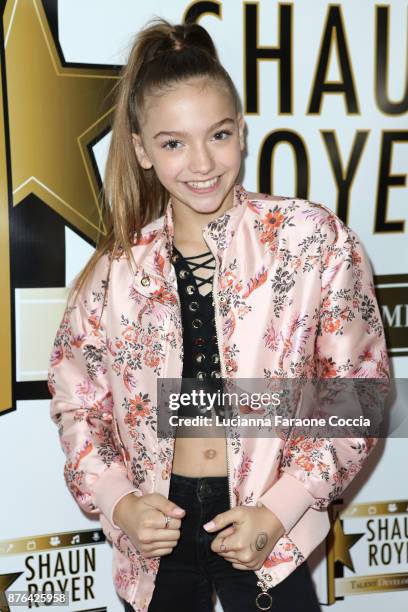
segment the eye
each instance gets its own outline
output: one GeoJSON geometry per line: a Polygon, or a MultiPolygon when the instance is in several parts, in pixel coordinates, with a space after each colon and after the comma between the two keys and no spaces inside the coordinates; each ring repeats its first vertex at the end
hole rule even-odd
{"type": "Polygon", "coordinates": [[[222,130],[218,132],[216,132],[214,136],[216,137],[220,135],[224,135],[225,137],[220,138],[216,138],[216,140],[224,140],[229,137],[228,136],[232,135],[232,132],[229,130],[222,130]]]}
{"type": "Polygon", "coordinates": [[[171,139],[162,144],[162,148],[169,150],[175,150],[179,147],[175,146],[169,146],[171,145],[175,145],[180,144],[180,141],[173,139],[171,139]]]}

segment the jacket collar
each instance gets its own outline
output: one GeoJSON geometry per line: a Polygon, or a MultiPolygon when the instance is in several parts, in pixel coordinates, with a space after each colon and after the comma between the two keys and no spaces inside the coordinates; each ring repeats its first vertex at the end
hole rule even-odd
{"type": "MultiPolygon", "coordinates": [[[[203,235],[214,255],[218,255],[221,258],[222,253],[230,244],[235,234],[244,213],[245,213],[248,196],[247,192],[242,185],[236,183],[233,187],[233,203],[232,207],[208,223],[203,229],[203,235]]],[[[172,200],[170,196],[164,215],[164,221],[163,230],[166,241],[166,251],[169,255],[170,260],[174,235],[174,213],[172,200]]]]}
{"type": "MultiPolygon", "coordinates": [[[[149,245],[140,260],[140,267],[136,274],[138,278],[139,291],[149,297],[154,297],[157,293],[159,287],[168,280],[171,285],[176,286],[176,277],[174,268],[171,261],[174,235],[174,214],[171,196],[168,201],[163,215],[143,228],[142,233],[142,244],[149,245]],[[149,276],[148,284],[143,285],[142,276],[149,276]],[[154,234],[153,241],[147,238],[154,234]]],[[[233,203],[232,207],[208,223],[203,229],[203,235],[215,257],[222,263],[224,253],[231,243],[247,207],[248,199],[248,193],[242,185],[236,183],[233,187],[233,203]]]]}

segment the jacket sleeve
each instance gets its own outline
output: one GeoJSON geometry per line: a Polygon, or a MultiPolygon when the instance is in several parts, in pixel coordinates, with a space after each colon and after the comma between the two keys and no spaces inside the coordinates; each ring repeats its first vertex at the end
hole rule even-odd
{"type": "Polygon", "coordinates": [[[78,504],[85,511],[91,513],[103,513],[114,527],[119,528],[113,521],[113,511],[118,501],[130,492],[139,492],[128,479],[124,460],[115,431],[116,424],[114,419],[112,395],[108,382],[106,359],[107,353],[104,330],[100,320],[100,314],[103,291],[94,290],[85,294],[79,294],[73,304],[67,304],[55,338],[48,371],[48,386],[51,394],[50,417],[58,427],[61,445],[66,457],[64,475],[66,483],[78,504]]]}
{"type": "MultiPolygon", "coordinates": [[[[315,374],[317,378],[371,378],[384,383],[383,391],[389,388],[389,364],[383,327],[374,289],[371,267],[365,251],[356,234],[334,215],[328,233],[331,238],[323,253],[323,270],[321,280],[321,297],[315,343],[315,374]]],[[[377,442],[379,438],[314,438],[309,436],[287,438],[284,446],[279,480],[258,500],[277,515],[287,534],[309,508],[318,510],[326,508],[332,501],[339,497],[361,468],[377,442]]]]}

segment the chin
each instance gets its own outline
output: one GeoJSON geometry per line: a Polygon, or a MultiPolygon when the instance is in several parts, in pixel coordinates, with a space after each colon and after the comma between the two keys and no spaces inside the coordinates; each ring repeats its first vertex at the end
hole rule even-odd
{"type": "Polygon", "coordinates": [[[198,204],[195,202],[187,205],[197,213],[207,214],[216,213],[222,205],[224,201],[225,196],[221,198],[219,196],[215,202],[213,198],[213,200],[207,204],[198,204]]]}

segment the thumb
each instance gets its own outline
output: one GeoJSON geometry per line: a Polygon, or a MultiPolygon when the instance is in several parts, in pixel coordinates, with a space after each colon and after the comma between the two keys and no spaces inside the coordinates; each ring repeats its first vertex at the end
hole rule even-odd
{"type": "Polygon", "coordinates": [[[209,532],[217,531],[234,522],[239,523],[241,515],[239,508],[233,508],[226,511],[215,516],[212,520],[202,526],[209,532]]]}
{"type": "Polygon", "coordinates": [[[180,517],[185,514],[185,510],[180,507],[169,499],[162,495],[154,495],[153,506],[157,509],[164,513],[164,514],[176,517],[180,517]]]}

